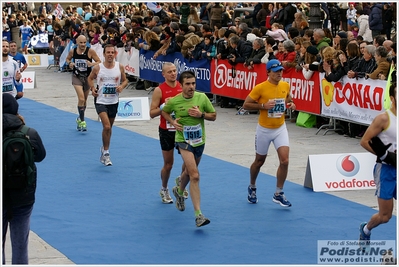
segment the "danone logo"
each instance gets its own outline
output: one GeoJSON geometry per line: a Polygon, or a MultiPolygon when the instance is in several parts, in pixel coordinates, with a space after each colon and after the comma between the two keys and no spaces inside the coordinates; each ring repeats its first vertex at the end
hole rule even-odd
{"type": "Polygon", "coordinates": [[[347,177],[351,177],[356,175],[359,171],[360,167],[359,160],[358,162],[357,158],[352,155],[341,155],[337,160],[336,165],[338,172],[347,177]]]}

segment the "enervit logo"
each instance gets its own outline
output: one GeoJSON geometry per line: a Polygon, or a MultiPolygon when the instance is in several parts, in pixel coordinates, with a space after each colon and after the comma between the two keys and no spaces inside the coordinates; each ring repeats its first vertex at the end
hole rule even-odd
{"type": "Polygon", "coordinates": [[[358,162],[357,158],[352,155],[342,155],[337,159],[336,166],[338,171],[343,175],[347,177],[351,177],[356,175],[359,171],[360,167],[359,160],[358,162]]]}
{"type": "Polygon", "coordinates": [[[227,67],[224,65],[218,65],[215,71],[214,79],[214,84],[217,88],[221,88],[226,84],[227,78],[226,80],[227,74],[227,67]]]}

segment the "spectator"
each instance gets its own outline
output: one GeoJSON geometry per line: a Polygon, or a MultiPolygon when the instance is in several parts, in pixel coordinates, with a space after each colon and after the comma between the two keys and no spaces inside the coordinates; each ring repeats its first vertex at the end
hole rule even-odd
{"type": "Polygon", "coordinates": [[[227,31],[223,28],[218,30],[218,36],[219,38],[216,43],[216,58],[219,59],[226,59],[229,53],[229,51],[227,48],[227,41],[230,33],[231,33],[228,29],[227,31]]]}
{"type": "Polygon", "coordinates": [[[252,14],[250,14],[247,10],[245,13],[245,19],[249,19],[252,18],[252,27],[255,28],[259,28],[261,26],[258,21],[257,18],[257,16],[259,12],[262,8],[262,4],[258,2],[254,7],[252,14]]]}
{"type": "Polygon", "coordinates": [[[200,14],[199,17],[200,19],[200,23],[205,24],[209,24],[210,22],[209,11],[207,7],[207,3],[202,3],[200,10],[200,14]]]}
{"type": "Polygon", "coordinates": [[[386,35],[386,37],[389,41],[391,38],[391,32],[393,24],[393,11],[391,5],[387,3],[386,2],[383,6],[383,26],[384,32],[386,35]]]}
{"type": "Polygon", "coordinates": [[[270,30],[267,31],[266,35],[269,36],[278,41],[281,42],[288,39],[288,37],[286,33],[282,28],[282,25],[277,23],[273,23],[270,30]]]}
{"type": "Polygon", "coordinates": [[[198,45],[199,47],[199,51],[198,49],[196,56],[195,54],[195,59],[197,60],[206,59],[210,59],[216,55],[216,48],[214,44],[213,43],[214,37],[211,35],[205,35],[203,41],[198,45]]]}
{"type": "Polygon", "coordinates": [[[370,29],[372,32],[372,38],[373,38],[378,35],[380,35],[383,29],[383,25],[382,10],[383,9],[382,4],[376,3],[372,3],[371,10],[369,17],[369,25],[370,29]]]}
{"type": "Polygon", "coordinates": [[[189,3],[185,3],[184,1],[181,6],[179,11],[181,16],[180,21],[180,23],[185,24],[189,23],[188,22],[188,17],[190,13],[190,7],[189,3]]]}
{"type": "Polygon", "coordinates": [[[269,5],[268,3],[264,3],[263,2],[262,7],[256,15],[256,19],[260,28],[260,26],[265,26],[266,24],[266,18],[269,14],[270,16],[270,11],[268,7],[269,5]]]}
{"type": "Polygon", "coordinates": [[[303,47],[307,46],[306,50],[304,54],[304,61],[302,71],[303,74],[305,79],[307,80],[311,79],[312,76],[314,72],[314,70],[310,70],[309,67],[310,64],[317,65],[319,65],[319,62],[317,60],[318,51],[316,47],[312,46],[310,42],[304,42],[303,45],[303,47]]]}
{"type": "Polygon", "coordinates": [[[265,54],[264,43],[262,39],[261,38],[257,38],[253,41],[252,46],[252,52],[248,59],[244,62],[244,67],[247,67],[249,71],[253,69],[255,64],[260,64],[261,62],[261,60],[265,54]]]}
{"type": "Polygon", "coordinates": [[[352,26],[356,23],[356,10],[353,3],[350,3],[349,7],[346,12],[347,24],[347,31],[352,30],[352,26]]]}
{"type": "Polygon", "coordinates": [[[316,48],[320,51],[321,48],[323,47],[330,46],[331,42],[331,39],[326,37],[325,36],[325,31],[324,33],[323,29],[317,29],[313,31],[313,36],[316,46],[316,48]]]}
{"type": "Polygon", "coordinates": [[[325,73],[325,79],[329,82],[336,82],[338,81],[346,74],[343,66],[340,61],[339,57],[345,53],[341,50],[335,50],[334,48],[330,47],[326,47],[323,51],[322,56],[323,54],[323,69],[325,73]]]}
{"type": "Polygon", "coordinates": [[[362,10],[357,10],[356,12],[358,27],[359,27],[358,36],[362,36],[364,41],[371,42],[373,41],[372,34],[372,33],[369,27],[369,16],[365,14],[364,14],[362,10]]]}
{"type": "Polygon", "coordinates": [[[271,15],[270,24],[273,25],[275,23],[284,25],[284,4],[282,3],[278,3],[278,9],[271,15]]]}
{"type": "Polygon", "coordinates": [[[250,56],[252,52],[252,48],[251,44],[247,42],[242,40],[237,36],[232,36],[229,40],[230,45],[231,47],[229,56],[227,58],[229,59],[229,63],[232,65],[236,65],[238,63],[244,63],[246,59],[250,56]]]}
{"type": "Polygon", "coordinates": [[[383,45],[386,49],[388,53],[387,57],[388,61],[391,59],[393,51],[392,46],[393,42],[390,40],[385,40],[383,43],[383,45]]]}
{"type": "Polygon", "coordinates": [[[382,46],[376,48],[375,52],[375,56],[374,56],[376,61],[377,67],[374,71],[370,73],[366,73],[366,77],[373,79],[380,79],[385,80],[386,76],[387,78],[389,73],[390,68],[390,64],[387,60],[388,51],[382,46]]]}
{"type": "Polygon", "coordinates": [[[348,6],[348,2],[339,2],[338,7],[339,5],[340,19],[340,26],[341,30],[346,31],[348,30],[347,23],[347,16],[346,18],[347,11],[349,7],[348,6]]]}
{"type": "Polygon", "coordinates": [[[292,22],[292,27],[298,29],[299,31],[302,30],[302,26],[303,26],[302,22],[304,22],[308,25],[307,26],[309,25],[306,18],[305,19],[305,15],[301,12],[297,12],[297,14],[296,12],[294,16],[295,18],[293,24],[292,22]]]}
{"type": "Polygon", "coordinates": [[[300,33],[298,29],[293,27],[292,27],[288,29],[288,38],[292,40],[293,39],[300,36],[300,33]]]}
{"type": "Polygon", "coordinates": [[[343,66],[346,74],[351,70],[353,70],[355,66],[357,66],[358,63],[361,58],[361,55],[360,50],[358,45],[353,43],[349,43],[347,46],[346,51],[347,51],[346,55],[344,54],[340,55],[340,59],[341,63],[343,66]]]}
{"type": "Polygon", "coordinates": [[[227,27],[231,26],[232,22],[232,18],[231,17],[230,12],[227,11],[226,7],[223,7],[223,11],[221,21],[221,26],[223,27],[227,27]]]}
{"type": "Polygon", "coordinates": [[[349,71],[347,74],[348,78],[363,78],[365,77],[367,73],[373,73],[373,72],[377,67],[377,65],[374,56],[376,48],[375,46],[371,45],[366,45],[363,52],[363,57],[354,68],[354,69],[349,71]]]}
{"type": "Polygon", "coordinates": [[[284,71],[286,71],[290,68],[291,68],[295,67],[297,63],[296,60],[295,44],[294,43],[292,40],[286,40],[283,42],[283,46],[284,48],[283,53],[278,53],[280,54],[276,55],[276,59],[279,60],[284,68],[284,71]]]}
{"type": "Polygon", "coordinates": [[[190,14],[187,19],[187,24],[189,25],[196,24],[200,24],[200,19],[197,12],[196,13],[195,9],[190,9],[190,14]]]}
{"type": "Polygon", "coordinates": [[[379,36],[375,36],[373,41],[373,45],[376,47],[383,46],[384,40],[385,42],[385,37],[381,35],[377,35],[379,36]]]}
{"type": "MultiPolygon", "coordinates": [[[[297,56],[297,61],[296,70],[298,71],[302,71],[303,69],[303,64],[307,64],[305,62],[305,57],[307,49],[310,46],[312,46],[311,42],[307,41],[303,41],[303,38],[300,44],[300,47],[299,52],[297,56]]],[[[319,53],[316,51],[316,55],[319,53]]],[[[314,47],[315,49],[318,50],[315,47],[314,47]]]]}
{"type": "Polygon", "coordinates": [[[332,35],[335,36],[339,28],[340,22],[340,16],[339,11],[337,7],[336,3],[328,3],[328,8],[330,16],[330,21],[331,25],[332,35]]]}
{"type": "Polygon", "coordinates": [[[296,7],[293,4],[289,3],[285,3],[286,5],[284,8],[284,21],[283,19],[284,30],[287,32],[290,27],[291,29],[293,23],[295,19],[295,14],[297,11],[296,7]]]}
{"type": "MultiPolygon", "coordinates": [[[[222,5],[218,2],[217,1],[210,9],[210,25],[213,30],[215,24],[217,23],[221,23],[222,17],[223,9],[222,5]]],[[[209,8],[211,4],[208,4],[208,8],[209,8]]]]}
{"type": "Polygon", "coordinates": [[[241,23],[238,28],[237,30],[237,34],[238,34],[241,40],[245,41],[247,40],[247,36],[250,32],[251,33],[249,29],[247,24],[245,23],[241,23]]]}
{"type": "Polygon", "coordinates": [[[274,59],[276,59],[275,55],[275,51],[277,51],[273,48],[277,48],[276,42],[273,38],[268,36],[269,37],[266,37],[264,42],[265,46],[265,55],[262,57],[261,62],[266,64],[269,60],[274,59]]]}

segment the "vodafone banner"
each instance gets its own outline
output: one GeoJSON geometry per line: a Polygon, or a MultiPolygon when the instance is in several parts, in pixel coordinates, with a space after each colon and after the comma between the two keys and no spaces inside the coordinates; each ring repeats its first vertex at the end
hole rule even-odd
{"type": "Polygon", "coordinates": [[[308,164],[305,176],[304,186],[311,188],[316,192],[318,192],[352,190],[375,189],[375,185],[373,175],[373,170],[376,159],[375,155],[366,152],[366,153],[334,154],[313,155],[309,155],[308,160],[308,164]]]}
{"type": "Polygon", "coordinates": [[[325,75],[320,73],[320,78],[322,86],[320,89],[320,93],[323,99],[322,104],[322,109],[321,114],[325,116],[343,119],[368,125],[371,123],[375,116],[384,111],[384,93],[386,89],[387,81],[367,79],[361,78],[357,80],[355,79],[351,79],[346,76],[343,77],[342,82],[329,83],[322,77],[325,75]]]}

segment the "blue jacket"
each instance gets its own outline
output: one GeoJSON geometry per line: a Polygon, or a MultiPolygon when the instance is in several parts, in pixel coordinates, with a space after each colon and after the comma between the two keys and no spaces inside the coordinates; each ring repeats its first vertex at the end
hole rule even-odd
{"type": "Polygon", "coordinates": [[[369,26],[370,30],[383,30],[383,26],[382,11],[383,9],[382,4],[375,4],[371,7],[371,11],[369,17],[369,26]]]}

